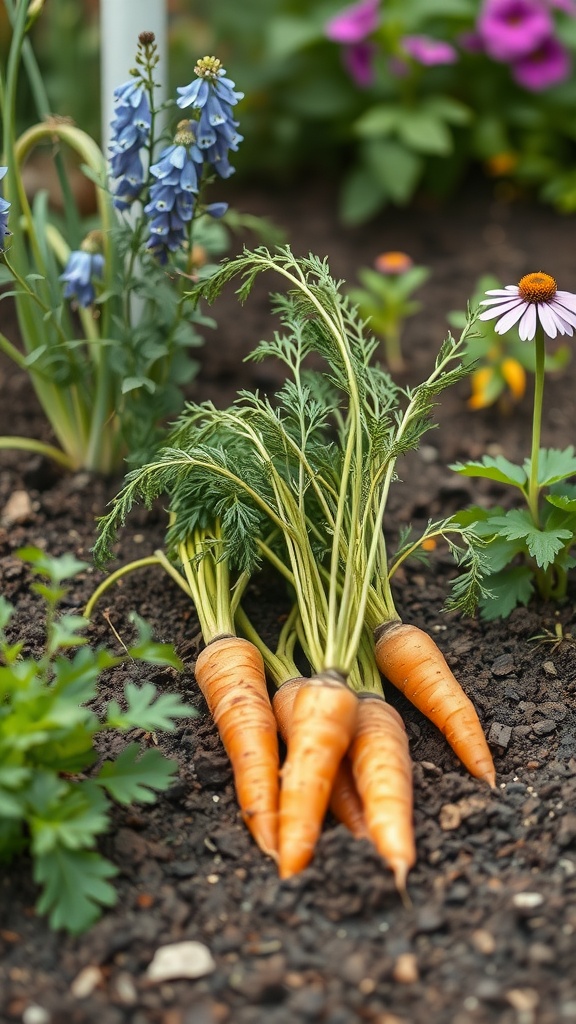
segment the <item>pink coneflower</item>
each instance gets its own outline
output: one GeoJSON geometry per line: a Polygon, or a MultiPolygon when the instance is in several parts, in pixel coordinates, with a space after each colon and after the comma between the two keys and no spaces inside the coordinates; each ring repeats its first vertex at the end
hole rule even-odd
{"type": "Polygon", "coordinates": [[[477,24],[477,28],[489,56],[498,61],[513,61],[526,56],[542,44],[545,40],[553,35],[554,27],[550,11],[538,0],[485,0],[477,24]]]}
{"type": "Polygon", "coordinates": [[[571,70],[571,61],[568,52],[553,36],[546,40],[534,51],[514,63],[512,67],[512,74],[516,82],[523,87],[534,92],[545,90],[566,80],[571,70]]]}
{"type": "Polygon", "coordinates": [[[559,334],[573,336],[576,325],[576,295],[567,291],[558,291],[554,277],[542,272],[526,274],[517,285],[507,286],[503,289],[493,289],[486,292],[487,295],[497,297],[483,300],[479,305],[492,307],[480,313],[479,320],[487,320],[500,317],[494,328],[498,334],[504,334],[517,324],[521,341],[530,341],[534,339],[539,320],[544,331],[550,338],[554,338],[559,334]]]}
{"type": "Polygon", "coordinates": [[[380,0],[359,0],[361,1],[345,8],[338,14],[328,21],[325,27],[325,33],[328,39],[345,44],[354,44],[362,41],[378,27],[380,0]]]}
{"type": "Polygon", "coordinates": [[[419,63],[425,66],[443,65],[455,63],[458,59],[457,51],[448,43],[423,35],[404,36],[401,42],[402,48],[406,53],[419,63]]]}

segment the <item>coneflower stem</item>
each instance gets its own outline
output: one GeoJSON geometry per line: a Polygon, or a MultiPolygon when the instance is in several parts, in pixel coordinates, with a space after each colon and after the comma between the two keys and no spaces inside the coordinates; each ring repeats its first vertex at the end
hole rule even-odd
{"type": "Polygon", "coordinates": [[[535,377],[532,434],[532,447],[530,461],[530,473],[528,491],[528,504],[535,525],[539,527],[539,499],[538,466],[540,445],[545,365],[545,346],[543,329],[538,326],[535,337],[535,377]]]}

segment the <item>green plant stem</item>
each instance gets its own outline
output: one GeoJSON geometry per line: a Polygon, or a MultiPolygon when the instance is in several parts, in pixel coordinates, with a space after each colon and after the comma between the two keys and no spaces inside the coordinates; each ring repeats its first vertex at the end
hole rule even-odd
{"type": "Polygon", "coordinates": [[[535,525],[540,527],[539,514],[539,457],[545,371],[545,345],[543,328],[539,325],[536,330],[535,341],[535,365],[534,398],[532,433],[532,444],[530,462],[530,472],[527,498],[530,511],[535,525]]]}
{"type": "Polygon", "coordinates": [[[19,436],[0,436],[0,449],[7,450],[20,450],[33,452],[48,457],[71,472],[75,467],[73,462],[70,456],[57,447],[47,444],[35,439],[19,436]]]}
{"type": "MultiPolygon", "coordinates": [[[[166,568],[158,553],[151,556],[147,556],[124,565],[107,576],[103,582],[96,588],[86,605],[83,612],[83,616],[88,619],[91,617],[94,608],[96,604],[110,586],[126,575],[135,570],[149,567],[153,565],[160,565],[164,568],[166,568]]],[[[190,594],[184,580],[180,577],[179,583],[190,597],[190,594]]]]}
{"type": "Polygon", "coordinates": [[[384,346],[385,356],[388,368],[393,373],[404,371],[405,365],[401,348],[401,331],[398,323],[394,323],[386,329],[384,336],[384,346]]]}
{"type": "Polygon", "coordinates": [[[302,675],[294,660],[293,653],[297,635],[295,627],[295,623],[298,616],[298,608],[295,604],[282,628],[275,653],[264,642],[253,625],[242,607],[238,607],[236,614],[236,620],[243,634],[261,653],[267,672],[275,686],[279,688],[284,682],[302,675]]]}

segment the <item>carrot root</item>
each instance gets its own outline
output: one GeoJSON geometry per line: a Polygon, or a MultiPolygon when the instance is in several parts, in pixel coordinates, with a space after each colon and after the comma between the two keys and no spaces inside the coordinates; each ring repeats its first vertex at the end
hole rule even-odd
{"type": "Polygon", "coordinates": [[[224,637],[211,642],[200,654],[195,665],[196,680],[205,698],[232,766],[237,796],[243,819],[260,849],[277,861],[278,853],[279,755],[276,722],[267,691],[264,664],[259,651],[246,639],[234,637],[224,637]]]}
{"type": "Polygon", "coordinates": [[[329,674],[322,674],[307,680],[298,687],[293,707],[292,724],[288,735],[287,756],[281,774],[279,825],[279,872],[282,879],[290,877],[304,869],[312,858],[339,765],[354,734],[359,703],[354,692],[329,674]]]}
{"type": "Polygon", "coordinates": [[[404,897],[408,873],[415,863],[416,857],[413,823],[413,788],[412,765],[406,731],[400,715],[388,704],[378,696],[363,696],[360,701],[356,730],[350,749],[349,756],[356,785],[362,801],[368,834],[394,874],[397,889],[404,897]]]}
{"type": "MultiPolygon", "coordinates": [[[[329,808],[335,818],[347,827],[356,838],[364,838],[368,836],[362,805],[354,780],[350,763],[346,755],[339,765],[330,796],[329,808]]],[[[304,677],[296,677],[283,683],[275,693],[272,702],[279,731],[286,745],[291,731],[294,704],[298,690],[305,681],[304,677]]]]}
{"type": "Polygon", "coordinates": [[[451,671],[443,655],[432,638],[418,627],[395,620],[383,624],[375,630],[375,653],[379,670],[395,686],[425,715],[438,727],[458,757],[472,775],[487,782],[494,789],[496,782],[495,766],[477,712],[451,671]]]}

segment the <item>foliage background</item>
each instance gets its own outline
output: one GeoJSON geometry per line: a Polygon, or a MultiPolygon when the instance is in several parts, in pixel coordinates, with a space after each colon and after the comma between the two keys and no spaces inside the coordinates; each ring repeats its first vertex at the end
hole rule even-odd
{"type": "MultiPolygon", "coordinates": [[[[368,218],[386,203],[406,204],[419,188],[444,198],[454,193],[473,165],[480,164],[486,172],[567,211],[576,209],[576,123],[573,116],[576,100],[576,82],[572,73],[565,82],[535,94],[514,84],[508,66],[482,55],[461,53],[456,65],[419,68],[409,99],[403,86],[381,66],[371,87],[360,90],[345,71],[339,45],[325,38],[325,23],[347,5],[334,0],[238,0],[169,0],[170,88],[189,80],[197,57],[214,52],[246,95],[239,111],[244,139],[236,165],[239,178],[274,180],[279,185],[329,173],[342,179],[341,215],[351,224],[368,218]],[[412,117],[419,130],[385,126],[374,112],[383,103],[398,107],[404,125],[412,117]]],[[[67,113],[97,138],[99,130],[98,91],[98,0],[52,0],[49,12],[39,21],[34,42],[57,113],[67,113]],[[80,91],[74,84],[80,79],[85,85],[80,91]]],[[[422,33],[453,42],[473,26],[481,7],[480,0],[410,0],[382,5],[387,17],[394,18],[397,34],[422,33]]],[[[557,37],[572,55],[576,50],[576,17],[554,9],[557,37]]],[[[23,117],[31,99],[24,91],[20,101],[23,117]]],[[[0,26],[0,41],[5,48],[7,26],[0,26]]]]}

